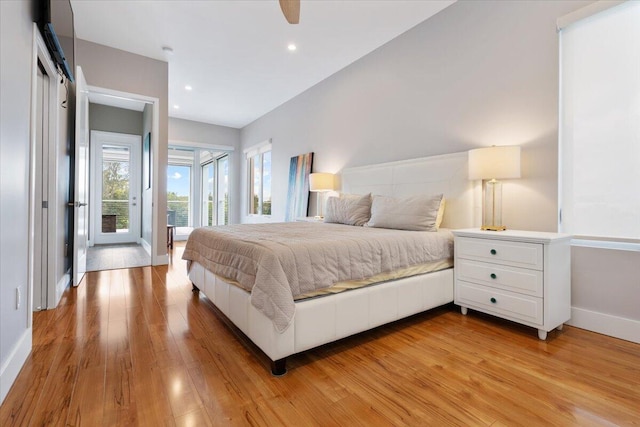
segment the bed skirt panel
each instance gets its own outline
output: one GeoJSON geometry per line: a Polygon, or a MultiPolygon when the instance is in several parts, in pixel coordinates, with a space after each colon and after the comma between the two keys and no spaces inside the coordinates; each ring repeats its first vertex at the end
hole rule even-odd
{"type": "Polygon", "coordinates": [[[272,360],[276,360],[418,313],[453,301],[453,268],[448,269],[335,294],[296,302],[296,310],[292,325],[282,333],[278,333],[270,319],[251,305],[249,293],[236,286],[229,284],[205,269],[198,262],[193,262],[189,272],[189,278],[214,304],[221,311],[272,360]]]}

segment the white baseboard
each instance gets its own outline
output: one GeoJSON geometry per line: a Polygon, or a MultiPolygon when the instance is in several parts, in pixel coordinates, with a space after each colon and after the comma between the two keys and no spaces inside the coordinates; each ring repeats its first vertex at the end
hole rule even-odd
{"type": "Polygon", "coordinates": [[[640,344],[640,321],[631,319],[624,318],[607,314],[574,307],[572,307],[572,315],[571,320],[566,324],[583,329],[626,340],[640,344]]]}
{"type": "Polygon", "coordinates": [[[9,355],[5,363],[0,368],[0,403],[1,405],[10,389],[29,355],[32,347],[32,328],[28,328],[24,332],[9,355]]]}
{"type": "Polygon", "coordinates": [[[66,272],[63,276],[58,282],[56,286],[55,301],[54,307],[51,308],[56,308],[64,292],[69,285],[70,285],[71,279],[70,271],[66,272]]]}
{"type": "Polygon", "coordinates": [[[140,243],[143,248],[147,253],[150,257],[152,253],[151,245],[146,241],[147,240],[141,238],[140,241],[140,243]]]}
{"type": "Polygon", "coordinates": [[[165,255],[158,255],[152,260],[152,264],[155,266],[158,265],[168,265],[169,263],[169,258],[168,254],[163,254],[165,255]]]}

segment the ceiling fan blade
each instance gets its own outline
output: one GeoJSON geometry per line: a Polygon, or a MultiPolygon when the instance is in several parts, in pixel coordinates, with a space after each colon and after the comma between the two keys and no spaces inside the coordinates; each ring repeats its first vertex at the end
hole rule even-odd
{"type": "Polygon", "coordinates": [[[279,0],[280,7],[287,21],[291,24],[299,24],[300,6],[300,0],[279,0]]]}

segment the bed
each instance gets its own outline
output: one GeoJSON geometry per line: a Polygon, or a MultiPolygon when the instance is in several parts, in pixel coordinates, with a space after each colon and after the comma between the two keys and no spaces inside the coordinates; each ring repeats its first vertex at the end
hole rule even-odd
{"type": "MultiPolygon", "coordinates": [[[[402,197],[423,194],[443,194],[446,199],[446,208],[440,232],[404,231],[321,223],[297,223],[266,225],[227,226],[224,230],[232,243],[234,233],[241,233],[238,242],[241,261],[235,261],[234,271],[230,273],[226,242],[214,248],[205,235],[216,230],[201,230],[191,236],[184,251],[194,291],[200,291],[236,326],[270,358],[272,375],[283,375],[286,371],[286,357],[453,301],[453,264],[443,265],[443,258],[452,257],[452,244],[447,229],[471,227],[479,223],[480,187],[467,179],[467,153],[455,153],[446,155],[346,169],[340,175],[342,193],[371,194],[402,197]],[[425,269],[418,272],[380,277],[372,283],[365,281],[352,287],[344,272],[359,268],[357,263],[338,265],[352,254],[364,252],[363,247],[371,247],[378,257],[395,250],[397,254],[379,262],[390,264],[401,257],[401,261],[385,269],[395,271],[418,265],[425,269]],[[297,258],[289,267],[280,268],[281,258],[270,256],[278,251],[293,252],[297,258]],[[330,243],[343,239],[332,248],[313,236],[311,243],[299,241],[304,234],[311,236],[326,235],[330,243]],[[302,258],[309,258],[309,264],[336,267],[319,273],[305,270],[308,264],[299,263],[302,258]],[[346,285],[345,290],[335,293],[325,288],[336,282],[346,285]],[[424,243],[422,235],[432,235],[440,244],[424,243]],[[266,272],[251,267],[257,260],[267,265],[266,272]],[[434,252],[434,257],[426,260],[422,252],[434,252]],[[292,236],[284,236],[283,226],[292,230],[292,236]],[[282,281],[287,281],[287,290],[282,290],[282,281]],[[217,254],[215,261],[210,260],[211,254],[217,254]],[[300,244],[289,249],[288,244],[300,244]],[[292,277],[289,270],[296,270],[292,277]]],[[[368,270],[355,275],[364,278],[377,275],[368,270]]],[[[226,237],[219,234],[214,240],[219,241],[226,237]]]]}

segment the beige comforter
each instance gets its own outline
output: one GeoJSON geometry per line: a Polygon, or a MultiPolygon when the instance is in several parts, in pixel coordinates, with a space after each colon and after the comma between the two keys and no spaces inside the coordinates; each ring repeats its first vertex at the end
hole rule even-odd
{"type": "Polygon", "coordinates": [[[338,282],[360,279],[422,263],[453,257],[453,240],[450,231],[426,232],[406,231],[332,224],[303,222],[248,224],[198,228],[191,233],[182,258],[197,262],[217,275],[234,281],[251,293],[251,303],[273,321],[278,332],[286,331],[295,313],[294,296],[329,287],[338,282]]]}

